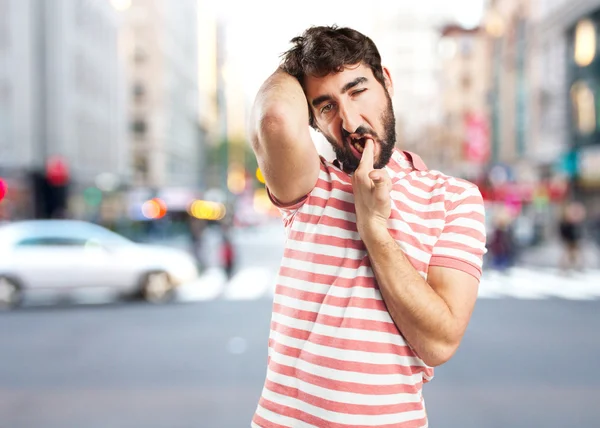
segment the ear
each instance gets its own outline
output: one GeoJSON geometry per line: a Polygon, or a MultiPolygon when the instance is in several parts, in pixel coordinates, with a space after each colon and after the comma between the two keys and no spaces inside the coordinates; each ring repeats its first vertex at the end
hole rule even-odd
{"type": "Polygon", "coordinates": [[[385,83],[386,89],[387,89],[390,96],[391,97],[393,97],[394,93],[393,83],[392,81],[391,74],[388,68],[384,66],[385,67],[382,67],[385,83]]]}

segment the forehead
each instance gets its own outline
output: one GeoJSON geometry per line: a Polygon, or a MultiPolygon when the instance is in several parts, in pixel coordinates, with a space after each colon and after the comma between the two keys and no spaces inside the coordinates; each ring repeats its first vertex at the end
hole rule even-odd
{"type": "Polygon", "coordinates": [[[340,95],[343,86],[359,77],[365,77],[370,81],[374,80],[374,76],[369,66],[362,64],[347,66],[340,72],[330,74],[323,77],[306,76],[304,81],[305,85],[306,95],[309,101],[317,97],[324,95],[340,95]]]}

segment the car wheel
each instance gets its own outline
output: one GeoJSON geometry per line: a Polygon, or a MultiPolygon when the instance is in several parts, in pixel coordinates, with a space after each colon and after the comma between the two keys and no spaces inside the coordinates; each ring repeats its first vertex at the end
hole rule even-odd
{"type": "Polygon", "coordinates": [[[143,299],[152,303],[163,303],[170,300],[173,294],[173,287],[169,275],[165,272],[150,272],[144,278],[141,291],[143,299]]]}
{"type": "Polygon", "coordinates": [[[17,306],[21,303],[22,295],[22,290],[19,284],[13,279],[8,277],[0,276],[0,310],[4,310],[11,309],[17,306]]]}

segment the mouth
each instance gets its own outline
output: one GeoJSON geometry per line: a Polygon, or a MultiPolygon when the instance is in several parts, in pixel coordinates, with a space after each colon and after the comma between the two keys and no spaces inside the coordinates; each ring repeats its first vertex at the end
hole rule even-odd
{"type": "Polygon", "coordinates": [[[352,150],[351,150],[356,157],[359,158],[361,157],[365,147],[366,141],[367,136],[351,136],[347,138],[347,141],[349,145],[352,150]]]}

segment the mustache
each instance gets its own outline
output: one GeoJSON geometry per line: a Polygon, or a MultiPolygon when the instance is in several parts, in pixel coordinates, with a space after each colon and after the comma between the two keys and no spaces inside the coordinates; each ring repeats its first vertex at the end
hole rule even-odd
{"type": "Polygon", "coordinates": [[[341,134],[344,140],[349,137],[351,136],[358,137],[363,137],[366,135],[368,135],[373,138],[377,140],[378,140],[378,137],[374,130],[370,129],[367,127],[363,126],[359,126],[355,131],[351,133],[346,130],[342,127],[341,130],[341,134]]]}

